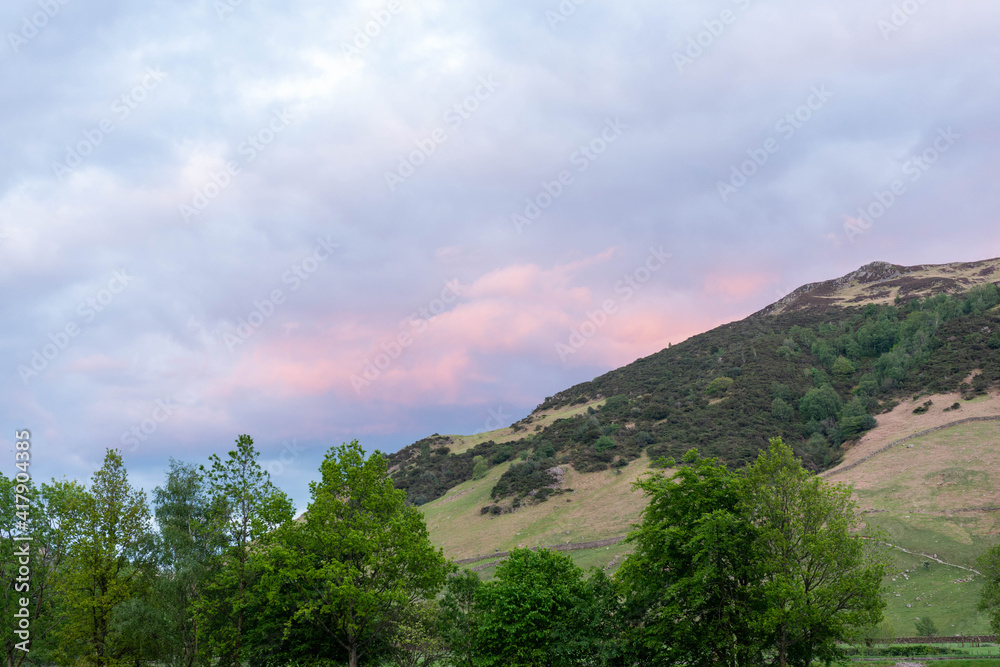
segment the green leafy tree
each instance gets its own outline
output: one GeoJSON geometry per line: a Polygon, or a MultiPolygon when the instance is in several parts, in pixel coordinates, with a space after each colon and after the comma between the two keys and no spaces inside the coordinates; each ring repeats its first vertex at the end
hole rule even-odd
{"type": "Polygon", "coordinates": [[[209,531],[209,500],[203,474],[195,466],[171,459],[164,486],[154,488],[153,498],[156,520],[160,530],[161,575],[157,580],[151,601],[162,611],[163,619],[159,627],[165,634],[168,654],[180,665],[191,666],[208,652],[200,644],[201,639],[196,616],[191,612],[200,599],[208,577],[208,565],[216,551],[217,544],[214,537],[209,531]]]}
{"type": "MultiPolygon", "coordinates": [[[[251,590],[259,576],[251,562],[254,546],[280,525],[291,520],[293,513],[290,498],[272,483],[269,475],[259,464],[259,454],[250,435],[241,435],[236,440],[237,448],[229,452],[225,462],[216,455],[210,456],[211,468],[200,468],[208,486],[208,503],[204,527],[207,532],[206,545],[217,553],[210,561],[209,579],[204,592],[195,603],[197,614],[195,622],[206,631],[222,665],[240,666],[245,653],[244,645],[249,623],[247,609],[251,602],[251,590]]],[[[182,516],[186,510],[178,509],[182,516]]]]}
{"type": "Polygon", "coordinates": [[[1000,635],[1000,545],[996,545],[980,557],[978,566],[984,578],[984,582],[978,607],[980,611],[987,613],[993,633],[1000,635]]]}
{"type": "Polygon", "coordinates": [[[734,379],[724,376],[713,379],[707,386],[705,392],[709,396],[719,396],[727,393],[734,383],[734,379]]]}
{"type": "Polygon", "coordinates": [[[635,552],[627,557],[617,574],[625,596],[625,611],[631,626],[628,642],[635,657],[644,664],[685,665],[700,667],[760,665],[766,639],[758,628],[765,602],[759,585],[762,578],[756,536],[757,528],[741,516],[741,486],[739,476],[714,459],[700,457],[692,450],[684,456],[681,466],[671,474],[655,473],[634,484],[649,497],[639,528],[629,534],[628,541],[635,545],[635,552]]]}
{"type": "Polygon", "coordinates": [[[847,381],[854,376],[856,369],[855,365],[845,356],[839,356],[832,365],[831,372],[838,380],[847,381]]]}
{"type": "Polygon", "coordinates": [[[809,666],[813,661],[837,658],[835,644],[857,635],[858,629],[879,623],[885,604],[881,583],[889,563],[886,554],[864,538],[848,488],[829,485],[806,471],[779,438],[751,466],[737,473],[689,451],[680,468],[669,477],[660,472],[637,483],[650,497],[641,526],[628,537],[637,547],[618,573],[626,595],[626,612],[631,623],[631,641],[638,659],[654,664],[751,666],[765,664],[809,666]]]}
{"type": "Polygon", "coordinates": [[[835,644],[850,637],[859,628],[880,622],[886,605],[881,584],[889,565],[888,557],[859,531],[862,521],[855,512],[856,506],[849,487],[829,484],[806,471],[781,439],[777,437],[744,474],[743,513],[756,528],[761,564],[767,571],[761,586],[768,603],[762,624],[777,651],[779,664],[806,667],[816,660],[828,661],[837,657],[835,644]]]}
{"type": "Polygon", "coordinates": [[[937,635],[938,631],[933,620],[927,617],[919,618],[915,623],[916,630],[918,636],[930,638],[937,635]]]}
{"type": "Polygon", "coordinates": [[[588,605],[588,590],[581,571],[567,555],[551,550],[513,549],[506,560],[497,567],[494,580],[482,585],[477,592],[476,599],[480,614],[476,637],[477,664],[484,666],[520,667],[577,665],[590,655],[589,628],[580,610],[588,605]]]}
{"type": "Polygon", "coordinates": [[[320,467],[321,481],[310,483],[311,501],[302,521],[281,525],[260,549],[267,602],[282,620],[282,635],[290,658],[303,648],[305,642],[287,643],[298,637],[313,636],[320,647],[343,656],[350,667],[354,667],[392,641],[401,627],[414,621],[407,614],[422,601],[433,599],[454,567],[431,545],[422,513],[405,502],[405,491],[395,489],[387,471],[387,459],[378,450],[366,458],[357,440],[329,450],[320,467]]]}
{"type": "Polygon", "coordinates": [[[794,414],[793,408],[784,400],[780,398],[776,398],[772,401],[771,408],[771,413],[774,418],[783,421],[790,421],[794,414]]]}
{"type": "Polygon", "coordinates": [[[458,667],[474,667],[475,635],[478,619],[475,603],[476,593],[481,585],[481,581],[477,573],[470,570],[462,570],[447,580],[440,602],[440,633],[448,649],[452,662],[458,667]]]}
{"type": "Polygon", "coordinates": [[[473,458],[473,464],[472,479],[477,480],[481,479],[486,476],[488,469],[488,465],[484,457],[480,455],[478,455],[473,458]]]}
{"type": "MultiPolygon", "coordinates": [[[[4,618],[13,620],[0,627],[4,664],[13,667],[38,661],[49,662],[54,654],[56,634],[65,612],[65,598],[57,587],[58,577],[65,572],[69,547],[78,536],[78,515],[85,489],[75,482],[57,481],[37,487],[29,478],[22,482],[0,475],[0,586],[3,590],[2,611],[4,618]],[[29,627],[25,634],[20,634],[18,623],[24,617],[29,627]],[[25,562],[30,571],[30,582],[19,570],[25,562]],[[23,598],[30,602],[23,612],[20,602],[23,598]],[[28,500],[29,508],[23,509],[24,499],[28,500]]],[[[31,462],[26,454],[18,460],[31,462]]]]}
{"type": "Polygon", "coordinates": [[[101,469],[94,473],[90,489],[82,495],[71,491],[71,501],[80,505],[70,509],[78,521],[79,537],[69,546],[70,570],[59,581],[66,599],[66,623],[61,632],[64,658],[76,652],[75,663],[99,666],[116,665],[135,658],[126,639],[116,632],[113,618],[118,607],[141,593],[150,580],[155,562],[154,544],[145,492],[130,486],[122,457],[117,450],[108,449],[101,469]]]}
{"type": "Polygon", "coordinates": [[[800,412],[806,420],[813,419],[820,421],[836,416],[842,408],[842,401],[832,386],[826,384],[812,389],[800,400],[799,407],[800,412]]]}
{"type": "Polygon", "coordinates": [[[847,440],[856,438],[877,425],[876,419],[868,413],[865,407],[859,399],[855,396],[843,409],[840,421],[840,425],[842,437],[847,440]]]}

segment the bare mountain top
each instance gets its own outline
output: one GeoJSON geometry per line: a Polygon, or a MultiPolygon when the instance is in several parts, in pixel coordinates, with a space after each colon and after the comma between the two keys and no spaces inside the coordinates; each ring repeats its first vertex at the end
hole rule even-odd
{"type": "Polygon", "coordinates": [[[840,278],[804,285],[751,317],[781,314],[807,308],[842,307],[872,304],[892,304],[897,298],[906,299],[941,293],[954,293],[963,292],[977,285],[997,281],[1000,277],[1000,258],[975,262],[905,267],[885,262],[872,262],[840,278]]]}

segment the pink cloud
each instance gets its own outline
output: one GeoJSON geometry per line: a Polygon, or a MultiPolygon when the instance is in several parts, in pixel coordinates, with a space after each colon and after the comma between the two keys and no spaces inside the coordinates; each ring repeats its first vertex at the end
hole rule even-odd
{"type": "Polygon", "coordinates": [[[710,273],[705,279],[704,292],[709,295],[718,295],[730,300],[740,300],[754,295],[762,291],[766,286],[776,283],[780,277],[774,274],[760,272],[742,273],[727,273],[710,273]]]}

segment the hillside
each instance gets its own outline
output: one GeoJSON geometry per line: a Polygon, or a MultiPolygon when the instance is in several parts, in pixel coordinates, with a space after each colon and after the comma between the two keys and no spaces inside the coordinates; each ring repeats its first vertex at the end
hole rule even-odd
{"type": "Polygon", "coordinates": [[[678,457],[692,446],[737,468],[749,462],[772,436],[782,436],[814,471],[837,466],[846,450],[876,424],[875,417],[911,397],[925,393],[957,392],[964,396],[980,395],[1000,379],[1000,314],[997,309],[1000,259],[981,263],[911,267],[872,263],[840,279],[801,287],[783,300],[740,321],[722,326],[547,398],[533,413],[506,429],[476,436],[430,436],[390,456],[394,479],[414,504],[421,505],[499,465],[506,466],[492,490],[490,500],[510,507],[532,502],[556,481],[551,471],[560,468],[585,473],[626,467],[640,458],[678,457]]]}
{"type": "MultiPolygon", "coordinates": [[[[781,435],[809,465],[833,482],[849,483],[871,523],[886,530],[902,571],[885,584],[891,589],[887,617],[902,634],[912,633],[917,611],[934,617],[942,631],[985,632],[987,622],[974,608],[980,586],[970,570],[977,555],[996,538],[1000,513],[1000,482],[986,471],[1000,469],[1000,421],[966,421],[1000,416],[1000,301],[995,282],[1000,276],[1000,260],[915,268],[874,263],[839,279],[806,286],[744,320],[725,325],[546,399],[532,414],[508,428],[473,436],[431,436],[391,456],[396,482],[424,512],[433,541],[455,560],[482,557],[469,565],[489,578],[497,559],[487,557],[514,547],[577,544],[623,536],[639,518],[645,501],[631,484],[662,456],[678,456],[691,447],[738,467],[753,459],[771,436],[781,435]]],[[[620,543],[568,552],[582,566],[616,567],[631,545],[620,543]]]]}

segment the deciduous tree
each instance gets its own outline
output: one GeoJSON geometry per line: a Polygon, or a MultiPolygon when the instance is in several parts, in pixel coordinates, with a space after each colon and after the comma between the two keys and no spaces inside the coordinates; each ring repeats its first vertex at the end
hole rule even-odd
{"type": "MultiPolygon", "coordinates": [[[[304,646],[304,638],[313,637],[313,646],[334,646],[352,667],[356,667],[362,659],[386,648],[414,606],[435,596],[454,567],[431,545],[422,513],[405,502],[405,492],[395,489],[387,471],[387,458],[377,451],[367,457],[357,441],[330,449],[320,467],[321,479],[310,484],[311,501],[301,521],[280,526],[261,548],[261,563],[266,572],[263,584],[268,596],[268,604],[284,613],[283,637],[298,642],[287,646],[291,657],[304,646]]],[[[334,652],[321,648],[328,656],[334,652]]]]}

